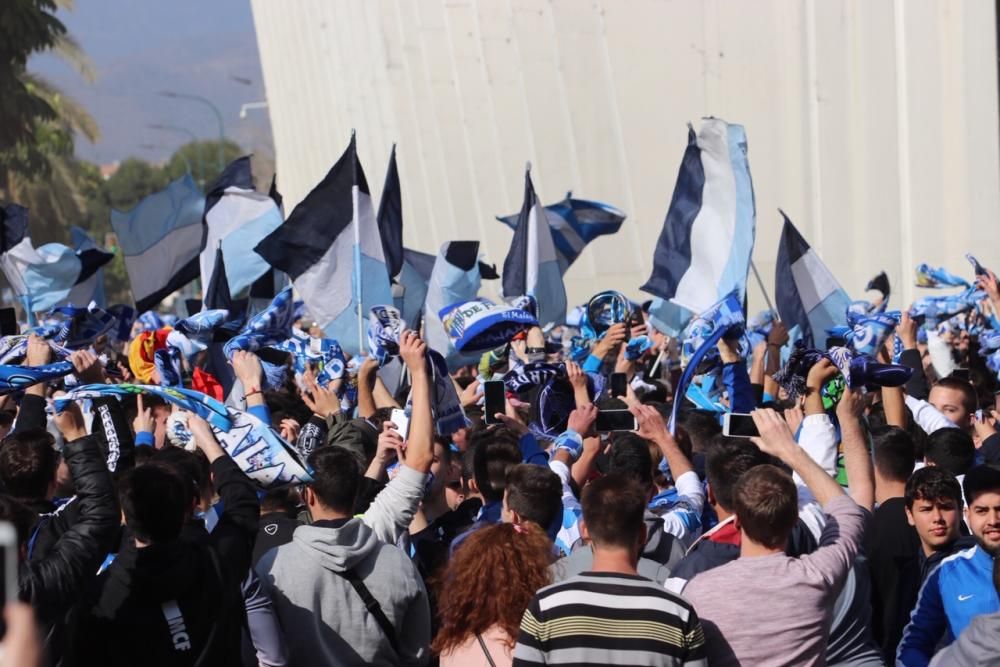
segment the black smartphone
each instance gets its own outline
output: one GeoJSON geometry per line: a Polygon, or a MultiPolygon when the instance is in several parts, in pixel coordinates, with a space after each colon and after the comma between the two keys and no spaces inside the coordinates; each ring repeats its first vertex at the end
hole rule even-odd
{"type": "Polygon", "coordinates": [[[632,431],[638,428],[635,416],[628,409],[616,409],[614,410],[602,410],[598,412],[596,420],[595,427],[597,432],[632,431]]]}
{"type": "Polygon", "coordinates": [[[492,380],[484,383],[484,420],[487,425],[498,424],[502,422],[495,417],[496,413],[506,414],[505,391],[505,386],[503,380],[492,380]]]}
{"type": "Polygon", "coordinates": [[[950,377],[960,380],[964,382],[970,382],[970,373],[969,368],[965,367],[960,367],[954,369],[950,375],[950,377]]]}
{"type": "MultiPolygon", "coordinates": [[[[0,584],[3,588],[0,594],[4,604],[16,602],[18,598],[18,542],[16,530],[13,524],[3,520],[0,524],[0,568],[0,584]]],[[[0,618],[0,638],[4,637],[6,630],[6,625],[0,618]]]]}
{"type": "Polygon", "coordinates": [[[846,345],[846,338],[842,336],[829,336],[826,340],[826,349],[828,350],[834,347],[842,347],[846,345]]]}
{"type": "Polygon", "coordinates": [[[731,437],[749,438],[759,436],[759,432],[750,414],[732,413],[728,413],[723,416],[723,435],[731,437]]]}
{"type": "Polygon", "coordinates": [[[623,397],[627,395],[627,373],[612,373],[610,377],[610,396],[615,398],[619,397],[623,397]]]}
{"type": "Polygon", "coordinates": [[[18,335],[19,331],[19,327],[17,322],[16,311],[12,306],[5,308],[0,308],[0,336],[18,335]]]}

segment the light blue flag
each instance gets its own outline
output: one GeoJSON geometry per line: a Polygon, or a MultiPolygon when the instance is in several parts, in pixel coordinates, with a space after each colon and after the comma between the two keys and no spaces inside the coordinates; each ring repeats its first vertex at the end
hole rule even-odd
{"type": "Polygon", "coordinates": [[[535,193],[529,170],[525,175],[525,187],[522,207],[507,256],[504,261],[502,279],[502,294],[507,299],[528,295],[536,299],[538,306],[538,322],[543,326],[551,323],[560,324],[565,322],[567,310],[566,294],[559,262],[546,214],[535,193]]]}
{"type": "Polygon", "coordinates": [[[425,339],[429,347],[443,356],[450,370],[454,371],[464,365],[478,363],[479,354],[462,354],[457,351],[442,321],[441,311],[455,304],[470,301],[476,298],[481,284],[481,277],[478,261],[479,242],[474,241],[453,241],[443,245],[435,263],[428,286],[423,313],[425,339]]]}
{"type": "Polygon", "coordinates": [[[199,255],[202,249],[204,227],[202,222],[205,200],[190,175],[186,174],[171,183],[163,190],[145,198],[127,212],[111,211],[111,222],[123,254],[138,312],[152,310],[163,298],[197,278],[199,274],[199,255]]]}
{"type": "Polygon", "coordinates": [[[249,156],[244,156],[230,164],[207,193],[204,214],[207,231],[205,246],[200,255],[200,268],[202,285],[207,286],[213,273],[217,247],[221,245],[230,293],[235,297],[245,290],[268,271],[270,266],[254,249],[257,244],[282,224],[283,216],[277,203],[269,194],[255,192],[249,156]]]}
{"type": "Polygon", "coordinates": [[[641,289],[659,298],[651,312],[654,326],[675,337],[694,314],[703,312],[733,292],[741,303],[746,293],[746,282],[755,240],[755,202],[747,152],[747,140],[743,126],[727,123],[720,119],[706,117],[697,133],[689,126],[688,141],[666,218],[655,250],[652,275],[641,289]]]}

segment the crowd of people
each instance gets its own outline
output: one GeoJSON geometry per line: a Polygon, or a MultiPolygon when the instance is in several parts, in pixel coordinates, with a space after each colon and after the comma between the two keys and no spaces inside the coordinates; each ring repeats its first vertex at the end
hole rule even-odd
{"type": "MultiPolygon", "coordinates": [[[[237,451],[210,421],[137,386],[161,384],[216,391],[208,351],[182,355],[179,385],[142,348],[168,348],[170,326],[137,326],[121,344],[108,333],[68,355],[73,374],[6,394],[0,405],[0,518],[15,525],[19,544],[18,599],[5,608],[4,665],[570,665],[1000,665],[1000,384],[979,353],[979,339],[996,321],[988,305],[934,326],[904,313],[871,360],[905,369],[904,381],[860,382],[829,349],[790,348],[787,327],[775,318],[721,338],[696,375],[716,378],[713,401],[695,403],[677,394],[684,346],[651,325],[648,304],[584,312],[584,328],[525,326],[474,364],[456,366],[443,379],[462,407],[457,428],[443,428],[442,376],[422,333],[408,329],[353,359],[340,375],[245,348],[228,354],[237,392],[222,392],[232,409],[268,423],[308,472],[293,483],[268,483],[248,471],[237,451]],[[750,414],[753,438],[723,434],[722,413],[750,414]],[[74,398],[73,387],[122,383],[130,392],[74,398]],[[504,380],[503,411],[486,411],[485,382],[504,380]],[[605,428],[603,415],[630,413],[631,425],[605,428]]],[[[18,363],[27,369],[49,366],[59,348],[37,331],[30,334],[18,363]]],[[[302,318],[291,333],[305,342],[323,337],[302,318]]],[[[987,295],[1000,299],[995,276],[980,278],[987,295]]]]}

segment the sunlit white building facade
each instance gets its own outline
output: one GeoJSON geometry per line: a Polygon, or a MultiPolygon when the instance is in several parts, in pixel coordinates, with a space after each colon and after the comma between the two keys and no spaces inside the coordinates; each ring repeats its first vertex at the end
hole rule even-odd
{"type": "MultiPolygon", "coordinates": [[[[406,246],[431,253],[451,239],[482,239],[488,261],[502,263],[512,233],[493,217],[520,209],[525,162],[531,161],[536,189],[546,204],[561,199],[566,192],[615,204],[630,215],[620,234],[592,243],[566,276],[571,304],[612,286],[640,299],[686,141],[686,124],[710,114],[746,125],[758,213],[755,261],[770,293],[780,227],[779,207],[784,209],[850,293],[858,296],[869,278],[884,268],[903,297],[913,296],[912,269],[919,262],[941,263],[968,274],[962,254],[972,250],[985,263],[1000,267],[1000,174],[998,162],[998,87],[995,6],[993,0],[413,0],[251,0],[277,154],[278,181],[288,210],[321,178],[344,149],[353,127],[374,198],[378,196],[391,146],[395,141],[402,180],[406,246]]],[[[751,309],[765,307],[755,286],[751,287],[751,309]]]]}

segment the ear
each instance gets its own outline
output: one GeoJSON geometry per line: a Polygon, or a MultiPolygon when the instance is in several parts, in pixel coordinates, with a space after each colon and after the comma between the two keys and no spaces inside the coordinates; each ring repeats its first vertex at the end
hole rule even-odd
{"type": "Polygon", "coordinates": [[[911,526],[915,526],[915,524],[912,513],[910,509],[911,508],[904,508],[908,524],[911,526]]]}
{"type": "Polygon", "coordinates": [[[717,500],[714,494],[711,484],[710,483],[706,485],[707,487],[707,499],[710,505],[717,505],[717,500]]]}
{"type": "Polygon", "coordinates": [[[578,523],[578,527],[582,540],[586,543],[591,543],[591,538],[585,522],[583,518],[581,518],[578,523]]]}
{"type": "Polygon", "coordinates": [[[311,508],[316,505],[316,496],[311,487],[305,486],[302,492],[302,497],[303,501],[307,507],[311,508]]]}
{"type": "Polygon", "coordinates": [[[644,522],[639,533],[638,547],[639,555],[641,555],[644,547],[646,543],[648,534],[646,526],[644,522]]]}
{"type": "Polygon", "coordinates": [[[734,528],[738,531],[742,532],[741,522],[740,521],[738,517],[739,516],[733,515],[734,519],[733,522],[734,528]]]}

